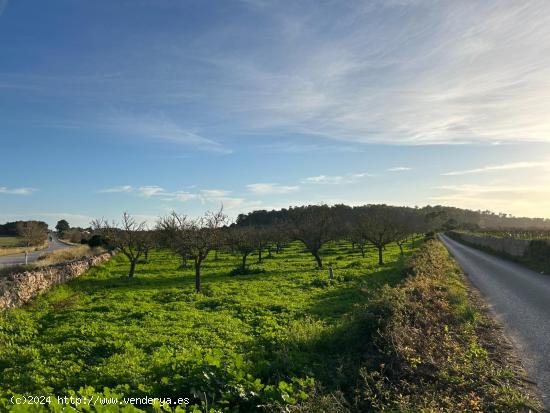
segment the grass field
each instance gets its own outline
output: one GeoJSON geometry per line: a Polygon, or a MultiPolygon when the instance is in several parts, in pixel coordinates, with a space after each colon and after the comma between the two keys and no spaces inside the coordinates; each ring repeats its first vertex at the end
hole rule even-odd
{"type": "Polygon", "coordinates": [[[6,236],[0,236],[0,248],[12,248],[22,246],[20,237],[6,236]]]}
{"type": "Polygon", "coordinates": [[[385,284],[395,284],[400,278],[400,258],[397,246],[389,246],[385,254],[388,264],[380,268],[372,251],[365,260],[346,243],[336,243],[324,248],[325,262],[333,262],[336,279],[330,284],[326,270],[315,270],[314,258],[295,243],[279,254],[254,267],[264,269],[266,273],[244,276],[228,276],[239,260],[231,255],[221,254],[218,261],[208,260],[203,271],[204,294],[193,293],[194,282],[192,269],[181,271],[177,258],[165,252],[152,253],[149,263],[138,265],[135,280],[126,279],[127,263],[121,255],[68,284],[59,286],[22,308],[5,312],[0,320],[0,360],[2,393],[65,395],[82,387],[90,386],[100,393],[105,386],[124,396],[188,396],[192,403],[208,402],[210,406],[246,411],[259,400],[268,403],[284,403],[298,399],[311,384],[306,378],[313,377],[329,389],[349,386],[353,375],[346,376],[344,367],[356,365],[361,353],[339,338],[355,306],[365,302],[385,284]]]}
{"type": "Polygon", "coordinates": [[[21,238],[17,237],[7,236],[0,236],[0,256],[13,255],[23,253],[26,251],[36,251],[47,247],[47,242],[44,242],[42,245],[29,247],[29,248],[22,246],[21,238]]]}

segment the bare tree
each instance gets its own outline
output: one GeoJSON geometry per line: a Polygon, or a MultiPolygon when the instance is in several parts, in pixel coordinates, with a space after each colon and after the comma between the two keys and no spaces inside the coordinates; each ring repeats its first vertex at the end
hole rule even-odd
{"type": "Polygon", "coordinates": [[[125,211],[120,224],[113,222],[110,224],[104,219],[93,220],[91,224],[94,232],[104,237],[108,244],[113,248],[118,250],[124,254],[130,262],[130,267],[128,277],[133,279],[136,265],[139,259],[145,252],[148,247],[150,234],[147,230],[145,222],[139,223],[125,211]]]}
{"type": "Polygon", "coordinates": [[[313,255],[320,270],[323,266],[320,251],[321,247],[327,242],[333,239],[334,235],[333,223],[333,219],[330,208],[325,205],[319,205],[313,206],[309,206],[293,208],[289,210],[290,230],[293,238],[302,242],[307,250],[313,255]]]}
{"type": "Polygon", "coordinates": [[[392,208],[385,205],[370,205],[365,207],[361,207],[358,211],[358,220],[357,225],[360,226],[365,238],[378,250],[378,261],[379,265],[383,265],[383,251],[386,245],[396,241],[399,237],[399,228],[396,222],[396,216],[392,208]]]}
{"type": "MultiPolygon", "coordinates": [[[[27,248],[34,245],[37,245],[43,242],[47,239],[47,225],[42,223],[38,221],[22,221],[17,223],[16,228],[17,234],[22,238],[24,243],[27,248]]],[[[25,250],[25,264],[28,264],[28,252],[29,251],[25,250]]]]}
{"type": "Polygon", "coordinates": [[[147,231],[146,235],[144,238],[144,259],[147,263],[149,259],[149,255],[150,251],[156,248],[160,245],[160,234],[155,230],[150,230],[152,231],[147,231]]]}
{"type": "Polygon", "coordinates": [[[238,255],[241,259],[241,269],[243,273],[246,272],[247,264],[247,257],[256,250],[256,235],[253,227],[245,226],[242,227],[234,226],[228,229],[226,241],[228,246],[232,252],[238,255]]]}
{"type": "Polygon", "coordinates": [[[275,245],[275,251],[277,254],[281,253],[285,245],[289,243],[292,239],[288,235],[292,232],[287,221],[278,220],[271,226],[272,240],[275,245]]]}
{"type": "Polygon", "coordinates": [[[188,258],[193,260],[195,272],[195,288],[196,292],[201,292],[201,272],[202,264],[210,251],[220,245],[220,239],[223,233],[220,229],[226,221],[226,217],[221,209],[217,212],[208,212],[202,217],[195,219],[190,219],[184,215],[180,215],[175,212],[168,216],[160,219],[157,228],[168,235],[170,249],[179,254],[184,261],[188,258]]]}
{"type": "Polygon", "coordinates": [[[349,229],[350,236],[349,234],[349,239],[352,244],[352,249],[358,248],[363,258],[365,258],[365,254],[369,241],[365,229],[364,225],[356,225],[349,229]]]}
{"type": "Polygon", "coordinates": [[[167,248],[181,257],[182,261],[181,268],[186,269],[187,267],[187,262],[189,258],[190,248],[188,244],[188,238],[186,233],[190,222],[187,216],[178,214],[174,212],[173,213],[165,217],[160,218],[156,227],[159,237],[161,245],[167,248]]]}
{"type": "Polygon", "coordinates": [[[257,227],[253,228],[252,233],[258,255],[258,263],[262,263],[262,252],[270,246],[271,240],[271,234],[268,227],[257,227]]]}
{"type": "Polygon", "coordinates": [[[37,221],[23,221],[17,223],[17,234],[22,238],[24,243],[26,247],[37,245],[45,241],[47,237],[47,229],[37,221]]]}

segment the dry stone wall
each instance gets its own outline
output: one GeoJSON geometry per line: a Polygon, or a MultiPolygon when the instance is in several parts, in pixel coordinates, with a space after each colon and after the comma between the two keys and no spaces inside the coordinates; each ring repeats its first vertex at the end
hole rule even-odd
{"type": "Polygon", "coordinates": [[[485,247],[497,252],[502,252],[515,257],[524,257],[528,249],[531,242],[530,240],[526,240],[509,238],[501,238],[486,236],[479,236],[453,231],[449,235],[457,240],[461,240],[474,245],[485,247]]]}
{"type": "Polygon", "coordinates": [[[0,309],[12,308],[23,304],[44,291],[57,284],[64,283],[81,275],[93,266],[103,263],[112,256],[108,253],[104,253],[96,256],[75,260],[60,264],[39,268],[24,272],[10,275],[4,278],[0,278],[0,309]]]}

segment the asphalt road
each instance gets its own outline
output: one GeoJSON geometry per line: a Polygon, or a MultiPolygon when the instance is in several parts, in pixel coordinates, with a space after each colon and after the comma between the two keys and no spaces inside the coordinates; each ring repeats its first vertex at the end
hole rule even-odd
{"type": "MultiPolygon", "coordinates": [[[[48,248],[38,251],[28,253],[28,262],[30,263],[37,260],[39,256],[43,255],[43,254],[52,252],[54,251],[71,247],[70,245],[60,242],[57,238],[55,234],[50,234],[53,240],[48,242],[48,248]]],[[[0,256],[0,266],[8,265],[23,264],[25,263],[25,254],[23,253],[21,254],[5,256],[0,256]]]]}
{"type": "Polygon", "coordinates": [[[464,245],[445,236],[440,237],[471,282],[484,296],[498,320],[503,324],[505,332],[516,345],[525,368],[531,377],[537,384],[543,396],[543,401],[546,409],[550,409],[550,275],[543,275],[512,262],[494,256],[464,245]]]}

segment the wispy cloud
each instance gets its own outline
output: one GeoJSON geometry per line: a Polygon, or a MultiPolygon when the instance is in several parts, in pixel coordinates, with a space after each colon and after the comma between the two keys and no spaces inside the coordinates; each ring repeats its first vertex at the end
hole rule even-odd
{"type": "MultiPolygon", "coordinates": [[[[313,9],[301,3],[288,7],[275,3],[261,9],[262,18],[270,17],[271,26],[279,35],[274,43],[268,32],[255,33],[260,48],[247,49],[246,56],[230,50],[203,58],[223,74],[215,93],[218,101],[236,116],[246,118],[248,126],[261,130],[277,130],[351,142],[411,145],[426,144],[455,144],[550,140],[549,96],[550,56],[550,3],[545,0],[535,0],[530,2],[488,1],[471,6],[463,2],[435,2],[430,0],[391,2],[373,2],[370,8],[354,2],[346,7],[326,6],[313,9]],[[276,64],[266,64],[265,45],[262,40],[270,42],[269,53],[276,64]],[[326,31],[327,23],[333,21],[336,12],[339,22],[326,31]]],[[[224,29],[223,35],[233,35],[224,29]]]]}
{"type": "Polygon", "coordinates": [[[125,185],[121,186],[118,186],[101,190],[98,192],[103,193],[126,193],[131,192],[133,191],[133,187],[129,185],[125,185]]]}
{"type": "Polygon", "coordinates": [[[228,196],[231,192],[231,191],[216,189],[202,189],[204,190],[200,190],[200,192],[203,196],[208,197],[221,197],[228,196]]]}
{"type": "Polygon", "coordinates": [[[169,142],[188,146],[198,150],[228,154],[233,152],[216,141],[205,137],[201,135],[196,131],[182,127],[162,113],[149,113],[141,115],[117,112],[113,114],[105,116],[101,124],[108,128],[113,132],[123,136],[133,138],[140,137],[144,139],[169,142]]]}
{"type": "Polygon", "coordinates": [[[151,197],[157,195],[166,195],[168,194],[162,187],[158,186],[142,186],[138,188],[138,193],[143,196],[146,197],[151,197]]]}
{"type": "Polygon", "coordinates": [[[299,186],[289,186],[281,185],[273,183],[256,183],[247,185],[248,190],[253,193],[261,195],[284,194],[295,192],[299,190],[299,186]]]}
{"type": "Polygon", "coordinates": [[[301,183],[306,184],[348,184],[357,182],[364,178],[373,176],[372,174],[362,173],[356,173],[358,174],[337,175],[333,176],[321,175],[310,177],[305,178],[301,180],[301,183]]]}
{"type": "Polygon", "coordinates": [[[227,190],[219,189],[204,189],[193,192],[182,190],[173,191],[167,190],[163,187],[156,185],[148,185],[135,188],[126,184],[125,186],[116,187],[101,191],[104,193],[114,193],[118,192],[125,193],[132,193],[141,197],[160,200],[169,202],[173,201],[186,202],[193,200],[197,200],[203,204],[210,204],[223,205],[229,208],[244,204],[246,200],[243,198],[230,196],[232,192],[227,190]]]}
{"type": "Polygon", "coordinates": [[[0,17],[1,17],[3,13],[7,6],[8,2],[8,0],[0,0],[0,17]]]}
{"type": "Polygon", "coordinates": [[[391,172],[408,171],[409,171],[413,168],[408,167],[398,166],[399,167],[394,167],[387,169],[387,171],[391,172]]]}
{"type": "Polygon", "coordinates": [[[527,169],[548,166],[549,164],[548,162],[528,161],[523,162],[516,162],[497,165],[489,165],[478,168],[470,169],[466,170],[452,171],[441,174],[447,176],[456,176],[474,174],[496,171],[505,171],[521,169],[527,169]]]}
{"type": "Polygon", "coordinates": [[[33,188],[28,188],[24,187],[20,188],[14,188],[0,187],[0,194],[22,195],[30,195],[34,192],[37,190],[33,188]]]}

